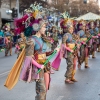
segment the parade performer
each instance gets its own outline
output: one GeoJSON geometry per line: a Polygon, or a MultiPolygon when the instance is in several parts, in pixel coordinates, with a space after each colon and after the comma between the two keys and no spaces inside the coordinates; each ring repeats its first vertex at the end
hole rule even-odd
{"type": "Polygon", "coordinates": [[[18,46],[17,47],[19,46],[18,52],[17,55],[18,53],[17,59],[20,54],[23,48],[25,47],[26,37],[25,37],[23,32],[19,34],[21,35],[20,36],[18,40],[17,41],[18,46]]]}
{"type": "Polygon", "coordinates": [[[10,36],[6,36],[5,39],[5,56],[9,56],[8,55],[9,52],[11,57],[12,53],[12,44],[13,44],[10,36]]]}
{"type": "Polygon", "coordinates": [[[9,51],[10,53],[10,57],[12,54],[12,44],[13,44],[10,32],[10,24],[8,23],[6,23],[3,28],[4,28],[5,32],[6,30],[5,35],[4,41],[5,45],[5,56],[8,56],[9,51]]]}
{"type": "Polygon", "coordinates": [[[76,71],[77,64],[78,58],[78,54],[80,47],[80,38],[78,34],[72,33],[72,37],[75,44],[75,47],[73,51],[74,51],[73,54],[74,54],[73,63],[73,69],[72,74],[71,81],[76,82],[78,81],[74,78],[76,71]]]}
{"type": "Polygon", "coordinates": [[[66,47],[70,49],[73,53],[69,53],[71,52],[67,50],[64,52],[64,57],[66,60],[67,66],[67,70],[65,74],[66,79],[65,80],[66,83],[73,83],[74,80],[74,82],[77,80],[74,79],[75,71],[73,68],[74,66],[74,61],[73,63],[74,59],[74,51],[73,50],[75,46],[75,41],[73,40],[73,36],[72,35],[74,31],[73,25],[73,21],[72,20],[68,18],[69,17],[65,15],[68,15],[65,13],[67,12],[63,13],[64,17],[64,19],[61,23],[61,27],[63,28],[64,34],[62,39],[62,43],[65,47],[66,49],[66,47]]]}
{"type": "Polygon", "coordinates": [[[53,26],[52,33],[52,37],[54,41],[52,45],[52,50],[53,50],[57,47],[58,43],[58,31],[56,26],[53,26]]]}
{"type": "Polygon", "coordinates": [[[95,58],[95,52],[97,49],[97,32],[95,28],[94,21],[90,21],[90,31],[89,29],[91,36],[92,34],[91,44],[90,42],[91,48],[92,59],[93,58],[95,58]]]}
{"type": "Polygon", "coordinates": [[[82,19],[79,23],[80,32],[79,30],[77,34],[79,35],[80,39],[80,41],[82,44],[80,48],[80,51],[78,53],[78,68],[81,68],[82,63],[85,62],[85,68],[86,68],[90,67],[88,65],[88,47],[86,42],[88,37],[87,33],[86,32],[86,22],[83,20],[82,19]]]}
{"type": "Polygon", "coordinates": [[[41,9],[40,5],[33,4],[35,5],[31,5],[32,13],[27,20],[29,20],[25,22],[25,26],[27,26],[24,32],[27,37],[25,44],[26,44],[19,56],[15,65],[15,67],[14,67],[9,75],[8,79],[6,81],[5,85],[8,89],[12,89],[15,84],[17,83],[19,76],[20,70],[21,72],[20,76],[20,80],[27,81],[25,82],[30,82],[34,80],[36,81],[36,94],[35,100],[46,100],[46,95],[48,88],[49,90],[50,82],[50,71],[51,67],[49,62],[45,67],[43,65],[46,60],[47,60],[47,56],[49,56],[54,52],[52,51],[47,52],[46,50],[47,46],[47,42],[50,42],[50,44],[52,40],[45,36],[46,26],[46,22],[37,14],[41,14],[39,12],[41,9]],[[10,81],[11,79],[10,78],[14,73],[15,69],[19,69],[18,72],[18,73],[15,78],[15,79],[13,77],[12,81],[14,79],[14,82],[11,81],[11,84],[10,81]],[[24,58],[24,65],[23,63],[23,66],[22,71],[21,71],[21,66],[23,61],[24,58]],[[37,72],[41,67],[41,70],[38,74],[37,72]],[[34,32],[35,35],[31,36],[34,32]],[[30,19],[30,23],[26,23],[29,21],[30,19]],[[18,67],[17,65],[18,63],[18,67]],[[29,37],[30,36],[32,37],[29,37]]]}
{"type": "Polygon", "coordinates": [[[95,21],[95,27],[96,25],[95,29],[98,34],[97,44],[98,52],[100,52],[100,20],[99,19],[95,21]]]}

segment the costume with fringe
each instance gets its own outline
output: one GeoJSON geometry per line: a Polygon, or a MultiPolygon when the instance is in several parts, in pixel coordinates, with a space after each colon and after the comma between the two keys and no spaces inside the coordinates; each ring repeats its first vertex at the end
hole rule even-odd
{"type": "Polygon", "coordinates": [[[16,62],[7,78],[5,84],[6,87],[10,90],[15,86],[18,81],[18,79],[22,80],[26,82],[30,82],[35,80],[36,84],[36,93],[35,100],[46,100],[46,93],[49,88],[50,82],[50,72],[51,68],[50,67],[50,63],[47,64],[44,69],[40,69],[42,70],[38,73],[37,73],[38,71],[42,66],[46,60],[47,58],[47,56],[51,55],[53,52],[54,51],[46,52],[47,44],[46,42],[50,41],[51,43],[52,39],[48,38],[47,39],[45,35],[40,37],[36,36],[38,35],[33,35],[38,32],[46,22],[42,19],[42,6],[39,4],[35,3],[31,5],[29,9],[25,10],[26,14],[21,18],[15,21],[16,27],[15,32],[16,30],[16,34],[21,34],[19,33],[24,32],[25,36],[27,37],[25,43],[25,45],[20,54],[16,62]],[[22,64],[23,62],[23,66],[22,68],[22,64]]]}
{"type": "Polygon", "coordinates": [[[82,63],[85,62],[85,68],[89,67],[88,66],[88,56],[89,54],[88,49],[89,51],[88,46],[88,41],[86,44],[86,42],[89,37],[89,35],[86,35],[91,33],[88,33],[84,30],[81,28],[86,27],[86,22],[83,20],[82,19],[79,23],[80,32],[79,30],[77,34],[79,35],[81,44],[80,49],[80,51],[78,53],[78,63],[80,67],[82,63]]]}

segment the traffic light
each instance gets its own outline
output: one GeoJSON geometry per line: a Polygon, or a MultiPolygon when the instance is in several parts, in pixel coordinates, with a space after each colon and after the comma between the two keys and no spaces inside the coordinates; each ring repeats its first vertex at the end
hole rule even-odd
{"type": "Polygon", "coordinates": [[[13,8],[12,11],[12,17],[14,18],[18,17],[18,13],[17,9],[13,8]]]}

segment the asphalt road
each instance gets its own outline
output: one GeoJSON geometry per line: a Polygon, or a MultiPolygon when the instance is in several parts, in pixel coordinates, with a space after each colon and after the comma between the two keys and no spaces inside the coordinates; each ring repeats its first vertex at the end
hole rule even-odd
{"type": "MultiPolygon", "coordinates": [[[[66,70],[66,65],[67,67],[65,60],[63,59],[61,63],[59,71],[58,71],[51,75],[51,82],[50,89],[47,94],[47,100],[100,100],[100,53],[96,53],[96,58],[94,59],[90,58],[89,60],[89,64],[90,68],[89,69],[85,69],[83,63],[81,70],[77,69],[77,72],[75,76],[78,81],[79,82],[77,82],[73,84],[65,84],[64,79],[65,79],[64,75],[66,70]]],[[[4,52],[0,53],[0,100],[36,100],[34,99],[35,95],[35,82],[31,83],[25,83],[21,81],[19,81],[15,87],[11,90],[10,91],[6,88],[3,86],[5,81],[7,77],[7,71],[9,71],[13,65],[16,59],[16,56],[13,51],[13,56],[5,57],[4,56],[4,52]]],[[[52,58],[51,62],[53,60],[52,58]]]]}

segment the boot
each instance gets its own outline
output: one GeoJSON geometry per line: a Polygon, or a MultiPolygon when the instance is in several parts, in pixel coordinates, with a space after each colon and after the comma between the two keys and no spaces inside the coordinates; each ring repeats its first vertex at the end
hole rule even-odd
{"type": "Polygon", "coordinates": [[[92,58],[95,58],[95,51],[93,51],[92,54],[92,58]]]}
{"type": "Polygon", "coordinates": [[[71,81],[76,82],[78,81],[74,78],[76,71],[77,70],[73,70],[72,73],[71,81]]]}
{"type": "Polygon", "coordinates": [[[10,56],[12,56],[12,47],[10,50],[10,56]]]}
{"type": "Polygon", "coordinates": [[[85,68],[89,68],[88,63],[88,57],[85,57],[85,68]]]}

